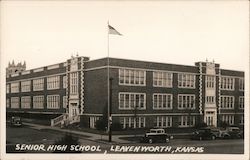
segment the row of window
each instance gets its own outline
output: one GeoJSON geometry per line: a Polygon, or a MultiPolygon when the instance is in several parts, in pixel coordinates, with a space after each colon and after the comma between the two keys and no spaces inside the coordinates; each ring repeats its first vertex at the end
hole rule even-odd
{"type": "MultiPolygon", "coordinates": [[[[123,129],[130,128],[144,128],[146,125],[146,117],[142,116],[139,116],[135,117],[120,117],[120,121],[119,121],[123,129]]],[[[165,128],[172,127],[173,125],[173,116],[155,116],[153,123],[154,127],[161,128],[165,128]]],[[[196,117],[194,116],[178,116],[178,126],[181,127],[191,127],[195,126],[196,122],[196,117]]],[[[227,123],[230,125],[234,125],[234,115],[228,115],[222,115],[222,121],[227,123]]],[[[96,126],[96,121],[100,118],[98,117],[90,117],[90,128],[95,128],[96,126]]],[[[244,116],[242,115],[239,120],[239,124],[244,124],[244,116]]]]}
{"type": "MultiPolygon", "coordinates": [[[[145,70],[125,69],[119,69],[119,84],[122,85],[130,85],[145,86],[146,84],[146,72],[145,70]]],[[[153,74],[153,86],[156,87],[167,87],[172,88],[173,74],[172,72],[162,71],[154,71],[153,74]]],[[[195,88],[195,74],[182,73],[178,73],[178,87],[183,88],[195,88]]],[[[234,90],[234,88],[235,78],[231,77],[221,77],[221,83],[220,88],[224,90],[234,90]]],[[[216,81],[215,76],[206,76],[206,87],[209,88],[215,88],[215,83],[216,81]]],[[[239,78],[239,90],[244,90],[244,80],[243,78],[239,78]]]]}
{"type": "MultiPolygon", "coordinates": [[[[146,86],[146,71],[142,70],[126,69],[119,69],[119,85],[127,85],[146,86]]],[[[173,79],[173,73],[169,72],[159,71],[153,71],[153,87],[167,87],[171,88],[173,79]]],[[[178,88],[195,88],[195,74],[178,73],[178,88]]],[[[234,90],[235,78],[231,77],[221,77],[221,83],[220,88],[224,90],[234,90]]],[[[52,76],[47,78],[47,89],[50,90],[55,89],[59,89],[60,85],[60,76],[52,76]]],[[[70,86],[71,86],[70,90],[71,94],[78,94],[78,73],[70,73],[70,86]]],[[[44,78],[33,79],[33,91],[39,91],[44,90],[44,78]]],[[[7,84],[7,93],[16,93],[20,92],[20,86],[19,82],[15,82],[10,84],[7,84]]],[[[21,92],[31,92],[31,80],[26,81],[21,81],[21,92]]],[[[215,88],[215,76],[206,76],[206,88],[215,88]]],[[[239,82],[239,90],[244,90],[244,79],[240,77],[239,82]]],[[[65,75],[63,78],[63,88],[67,88],[67,79],[65,75]]]]}
{"type": "MultiPolygon", "coordinates": [[[[136,93],[120,92],[119,95],[119,109],[124,110],[122,109],[128,110],[135,109],[146,109],[146,94],[144,93],[136,93]]],[[[172,94],[155,93],[154,95],[153,93],[153,109],[158,109],[156,110],[164,109],[172,109],[173,99],[173,98],[172,94]]],[[[195,95],[193,94],[179,94],[178,97],[178,109],[195,109],[195,95]]],[[[224,109],[233,109],[235,101],[234,100],[234,96],[221,96],[221,108],[224,109]]],[[[206,99],[206,103],[210,104],[215,103],[215,97],[213,96],[207,96],[206,99]]],[[[239,100],[239,107],[240,109],[244,109],[244,97],[240,95],[239,100]]]]}
{"type": "MultiPolygon", "coordinates": [[[[31,80],[26,81],[21,81],[21,83],[17,82],[16,82],[9,84],[11,85],[7,84],[6,92],[9,93],[19,93],[20,91],[20,83],[21,85],[21,92],[30,92],[31,90],[31,80]]],[[[50,77],[47,77],[47,90],[59,89],[60,87],[60,76],[54,76],[50,77]]],[[[33,82],[33,91],[40,91],[44,90],[44,78],[38,78],[40,79],[36,79],[32,80],[33,82]]],[[[67,80],[65,75],[63,78],[63,88],[66,88],[67,84],[67,80]]]]}
{"type": "MultiPolygon", "coordinates": [[[[21,101],[19,97],[11,97],[9,100],[7,97],[6,102],[6,107],[9,108],[19,108],[21,102],[21,107],[23,109],[29,109],[31,108],[31,104],[32,102],[33,109],[44,109],[45,105],[44,102],[44,96],[40,95],[41,96],[32,96],[33,100],[31,102],[31,96],[25,96],[21,97],[21,101]]],[[[59,109],[60,107],[60,96],[58,95],[48,95],[47,98],[47,109],[59,109]]],[[[67,97],[65,96],[63,96],[63,108],[66,108],[67,104],[67,97]]]]}

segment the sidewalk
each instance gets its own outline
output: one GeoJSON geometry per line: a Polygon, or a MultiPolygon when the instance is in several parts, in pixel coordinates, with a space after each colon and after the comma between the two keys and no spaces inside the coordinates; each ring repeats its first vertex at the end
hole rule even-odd
{"type": "MultiPolygon", "coordinates": [[[[73,130],[68,129],[64,129],[57,127],[53,127],[44,125],[36,124],[31,123],[23,122],[24,125],[31,126],[29,127],[37,130],[41,130],[45,129],[52,130],[60,132],[68,133],[78,135],[85,137],[83,138],[85,139],[93,141],[97,141],[103,143],[109,143],[109,142],[105,140],[108,140],[108,135],[103,135],[86,132],[73,130]],[[99,140],[103,139],[102,140],[102,141],[99,140]]],[[[112,135],[112,145],[113,143],[115,144],[117,143],[122,144],[131,143],[131,141],[120,139],[120,137],[126,137],[130,135],[112,135]]]]}

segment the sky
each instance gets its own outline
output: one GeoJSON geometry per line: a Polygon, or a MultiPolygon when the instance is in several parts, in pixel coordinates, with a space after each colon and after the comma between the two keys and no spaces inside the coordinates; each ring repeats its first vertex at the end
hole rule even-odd
{"type": "Polygon", "coordinates": [[[2,66],[6,67],[9,61],[22,62],[26,61],[27,69],[31,69],[63,62],[70,58],[72,55],[87,56],[92,60],[107,57],[108,53],[108,37],[107,22],[124,36],[109,35],[109,55],[112,57],[157,62],[177,64],[192,65],[196,62],[201,61],[214,61],[220,64],[221,68],[245,71],[248,66],[249,55],[249,6],[247,1],[139,1],[121,1],[119,2],[113,1],[7,1],[2,1],[1,10],[1,50],[2,66]]]}

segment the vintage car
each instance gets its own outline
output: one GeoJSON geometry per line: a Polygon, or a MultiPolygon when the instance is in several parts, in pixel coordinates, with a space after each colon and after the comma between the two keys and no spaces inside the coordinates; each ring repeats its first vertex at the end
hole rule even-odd
{"type": "Polygon", "coordinates": [[[221,137],[225,139],[234,138],[242,138],[244,137],[243,132],[238,128],[240,127],[227,127],[226,129],[221,131],[221,137]]]}
{"type": "Polygon", "coordinates": [[[220,136],[220,135],[219,131],[206,127],[208,128],[201,128],[194,132],[193,133],[191,137],[191,139],[202,140],[214,140],[220,136]]]}
{"type": "Polygon", "coordinates": [[[151,143],[158,142],[169,142],[171,137],[166,133],[165,134],[165,130],[163,129],[150,129],[150,131],[146,133],[144,133],[146,134],[142,137],[141,142],[151,143]]]}
{"type": "Polygon", "coordinates": [[[14,117],[11,117],[10,125],[13,126],[17,126],[18,127],[22,126],[22,122],[20,117],[12,116],[14,117]]]}

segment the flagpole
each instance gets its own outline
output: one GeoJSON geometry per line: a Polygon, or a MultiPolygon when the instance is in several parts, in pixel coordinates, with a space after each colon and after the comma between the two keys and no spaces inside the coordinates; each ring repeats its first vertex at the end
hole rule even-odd
{"type": "Polygon", "coordinates": [[[111,116],[110,111],[110,69],[109,65],[110,61],[109,56],[109,22],[108,20],[107,32],[108,36],[107,34],[107,50],[108,54],[107,61],[107,73],[108,71],[107,76],[107,84],[108,100],[108,107],[107,105],[108,109],[108,130],[109,138],[109,142],[111,142],[111,131],[110,116],[111,116]]]}

